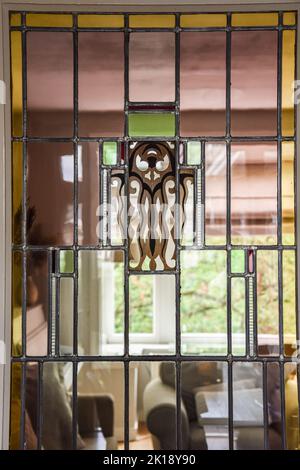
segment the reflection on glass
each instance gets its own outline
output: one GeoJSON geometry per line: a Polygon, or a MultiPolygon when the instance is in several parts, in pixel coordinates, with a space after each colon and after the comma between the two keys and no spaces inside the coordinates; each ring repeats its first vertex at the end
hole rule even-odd
{"type": "Polygon", "coordinates": [[[135,136],[144,137],[153,136],[171,136],[169,137],[175,136],[175,113],[131,113],[128,117],[129,136],[135,136]]]}
{"type": "Polygon", "coordinates": [[[29,244],[34,245],[47,245],[51,246],[60,245],[68,245],[73,243],[73,191],[74,169],[73,146],[71,143],[55,142],[34,142],[27,145],[28,153],[27,157],[28,165],[28,205],[33,215],[32,220],[32,224],[27,231],[27,239],[29,244]]]}
{"type": "Polygon", "coordinates": [[[25,392],[25,448],[29,450],[36,450],[38,447],[38,422],[39,418],[38,397],[38,390],[39,372],[37,363],[26,363],[25,392]]]}
{"type": "Polygon", "coordinates": [[[294,136],[295,132],[295,101],[294,97],[295,63],[296,31],[283,31],[282,36],[282,112],[282,132],[283,136],[294,136]]]}
{"type": "Polygon", "coordinates": [[[257,321],[258,343],[258,350],[260,355],[278,355],[279,351],[279,322],[278,277],[278,255],[277,251],[269,250],[257,250],[257,321]]]}
{"type": "Polygon", "coordinates": [[[78,17],[78,27],[81,28],[122,28],[124,25],[124,15],[112,15],[90,14],[79,14],[78,17]]]}
{"type": "Polygon", "coordinates": [[[60,299],[59,312],[59,346],[60,354],[65,355],[73,353],[73,321],[74,299],[74,288],[73,279],[65,277],[60,279],[60,283],[59,286],[60,290],[60,294],[59,301],[60,299]]]}
{"type": "Polygon", "coordinates": [[[78,37],[78,63],[79,127],[79,134],[83,136],[122,136],[124,131],[124,34],[120,32],[79,32],[78,37]]]}
{"type": "Polygon", "coordinates": [[[175,313],[176,309],[175,302],[175,276],[169,275],[131,275],[129,279],[129,312],[130,322],[129,326],[130,338],[130,352],[133,354],[171,354],[175,352],[175,313]],[[150,342],[149,346],[146,342],[150,342]]]}
{"type": "Polygon", "coordinates": [[[282,142],[282,220],[282,241],[284,245],[293,245],[295,241],[295,206],[294,173],[295,146],[294,142],[282,142]]]}
{"type": "Polygon", "coordinates": [[[277,44],[278,40],[276,31],[233,31],[232,36],[231,73],[231,123],[233,136],[258,136],[256,135],[271,136],[277,134],[277,44]]]}
{"type": "Polygon", "coordinates": [[[180,101],[181,105],[180,134],[183,136],[216,136],[225,135],[226,121],[226,33],[222,32],[183,32],[181,35],[180,48],[180,101]]]}
{"type": "Polygon", "coordinates": [[[28,121],[28,134],[32,136],[55,136],[59,137],[72,136],[73,132],[73,37],[72,33],[66,32],[35,32],[27,32],[27,99],[28,121]]]}
{"type": "Polygon", "coordinates": [[[11,40],[11,45],[10,43],[11,51],[11,97],[12,119],[12,135],[15,137],[21,137],[23,133],[23,105],[22,62],[22,33],[17,31],[12,31],[10,36],[11,40]]]}
{"type": "Polygon", "coordinates": [[[99,158],[99,145],[95,142],[81,142],[78,148],[78,241],[80,245],[97,245],[99,236],[98,230],[99,218],[99,213],[98,209],[100,197],[99,158]]]}
{"type": "MultiPolygon", "coordinates": [[[[171,450],[176,449],[176,377],[175,364],[170,362],[161,362],[130,362],[129,401],[129,418],[130,450],[171,450]]],[[[185,420],[182,428],[184,433],[187,428],[185,420]]],[[[181,419],[187,420],[186,415],[181,419]]],[[[188,439],[187,434],[185,439],[185,443],[188,439]]]]}
{"type": "Polygon", "coordinates": [[[83,355],[118,355],[123,354],[124,307],[124,269],[123,252],[119,251],[80,250],[78,254],[79,269],[78,286],[78,342],[83,355]]]}
{"type": "Polygon", "coordinates": [[[227,340],[226,336],[227,326],[227,288],[226,252],[222,250],[188,251],[186,250],[181,252],[181,335],[182,349],[185,354],[207,354],[214,355],[227,353],[227,340]]]}
{"type": "Polygon", "coordinates": [[[49,270],[48,259],[48,255],[47,251],[34,250],[27,253],[27,295],[26,340],[26,354],[29,356],[43,356],[47,354],[48,320],[49,297],[48,274],[49,270]]]}
{"type": "Polygon", "coordinates": [[[225,27],[227,24],[227,18],[225,14],[206,14],[200,13],[202,14],[181,15],[180,20],[180,25],[182,28],[211,27],[225,27]]]}
{"type": "Polygon", "coordinates": [[[296,260],[295,251],[285,250],[283,252],[282,264],[283,286],[283,316],[284,338],[285,355],[290,356],[295,352],[297,335],[296,337],[296,260]]]}
{"type": "Polygon", "coordinates": [[[26,25],[33,27],[73,27],[73,18],[71,14],[60,14],[28,13],[26,16],[26,25]]]}
{"type": "Polygon", "coordinates": [[[263,404],[262,363],[244,363],[238,362],[233,364],[233,418],[235,441],[235,448],[238,450],[258,450],[264,448],[263,404]]]}
{"type": "Polygon", "coordinates": [[[140,32],[130,34],[129,55],[129,95],[130,101],[153,102],[163,102],[174,101],[175,97],[175,33],[163,32],[140,32]],[[151,56],[151,61],[148,60],[151,56]]]}
{"type": "Polygon", "coordinates": [[[195,179],[194,170],[190,169],[180,170],[180,193],[181,215],[180,228],[181,226],[181,244],[184,246],[192,246],[194,241],[195,226],[194,222],[195,200],[195,179]]]}
{"type": "Polygon", "coordinates": [[[266,364],[266,382],[264,382],[264,387],[266,387],[266,392],[268,405],[267,410],[267,418],[269,426],[268,431],[268,449],[273,450],[278,450],[282,449],[282,430],[281,407],[281,394],[280,375],[280,371],[279,364],[275,362],[271,362],[266,364]]]}
{"type": "Polygon", "coordinates": [[[232,144],[231,150],[231,240],[234,245],[248,244],[269,245],[276,244],[277,240],[277,148],[276,144],[268,143],[260,144],[232,144]]]}
{"type": "Polygon", "coordinates": [[[232,13],[232,26],[278,26],[278,13],[232,13]]]}
{"type": "Polygon", "coordinates": [[[232,250],[231,253],[231,272],[234,273],[238,273],[240,274],[245,272],[245,254],[244,250],[232,250]]]}
{"type": "Polygon", "coordinates": [[[112,170],[110,180],[110,192],[111,212],[112,213],[108,214],[109,218],[109,227],[110,229],[109,234],[110,238],[110,242],[112,246],[118,246],[122,245],[126,236],[125,231],[126,222],[125,221],[126,213],[124,199],[125,201],[125,172],[122,170],[112,170]]]}
{"type": "Polygon", "coordinates": [[[241,355],[241,356],[245,354],[245,330],[246,312],[245,279],[236,277],[231,279],[231,312],[232,340],[232,351],[234,355],[241,355]]]}
{"type": "Polygon", "coordinates": [[[298,387],[297,366],[294,364],[285,364],[284,368],[285,384],[285,408],[286,430],[287,449],[292,450],[298,450],[300,441],[299,430],[299,410],[298,391],[298,387]]]}
{"type": "MultiPolygon", "coordinates": [[[[81,436],[79,449],[88,450],[117,450],[123,448],[124,434],[124,371],[122,362],[85,362],[79,364],[78,371],[78,381],[77,385],[78,393],[77,409],[78,419],[78,431],[81,436]]],[[[132,420],[130,420],[130,428],[132,425],[132,420]]]]}
{"type": "Polygon", "coordinates": [[[175,27],[175,15],[129,15],[129,27],[132,28],[171,28],[175,27]]]}
{"type": "Polygon", "coordinates": [[[205,147],[205,241],[206,245],[225,245],[226,241],[226,164],[226,147],[224,143],[218,144],[208,143],[205,147]]]}
{"type": "Polygon", "coordinates": [[[22,244],[22,202],[23,180],[23,144],[20,142],[13,142],[12,147],[12,236],[14,244],[22,244]]]}

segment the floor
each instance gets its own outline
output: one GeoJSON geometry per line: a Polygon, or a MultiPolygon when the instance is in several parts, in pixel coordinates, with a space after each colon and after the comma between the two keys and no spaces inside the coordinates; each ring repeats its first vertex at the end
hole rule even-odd
{"type": "MultiPolygon", "coordinates": [[[[133,450],[153,450],[152,439],[150,433],[149,433],[145,423],[139,423],[136,440],[130,442],[130,449],[133,450]]],[[[121,442],[119,442],[118,446],[118,450],[123,450],[125,445],[121,442]]]]}

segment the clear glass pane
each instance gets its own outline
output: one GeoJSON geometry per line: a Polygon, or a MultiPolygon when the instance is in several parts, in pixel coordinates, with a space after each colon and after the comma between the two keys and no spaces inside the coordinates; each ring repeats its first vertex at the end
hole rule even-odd
{"type": "Polygon", "coordinates": [[[73,212],[74,166],[73,147],[72,143],[54,142],[36,142],[27,144],[28,180],[27,188],[28,194],[28,214],[31,215],[27,230],[27,240],[30,245],[47,245],[51,246],[60,245],[71,245],[73,242],[73,212]]]}
{"type": "Polygon", "coordinates": [[[295,145],[294,142],[282,142],[282,241],[284,245],[293,245],[295,242],[295,185],[294,176],[295,145]]]}
{"type": "Polygon", "coordinates": [[[15,244],[22,244],[22,207],[23,193],[22,195],[23,187],[23,144],[20,142],[13,142],[12,147],[12,237],[15,244]]]}
{"type": "Polygon", "coordinates": [[[174,101],[175,97],[175,34],[164,32],[141,32],[139,33],[131,33],[130,38],[129,61],[129,97],[131,101],[152,102],[150,101],[163,102],[174,101]],[[148,60],[151,56],[151,61],[148,60]]]}
{"type": "Polygon", "coordinates": [[[28,122],[28,135],[35,136],[44,136],[69,137],[73,135],[73,37],[72,33],[66,32],[35,32],[27,32],[27,100],[28,122]]]}
{"type": "Polygon", "coordinates": [[[227,212],[226,205],[226,144],[208,143],[205,147],[205,241],[206,245],[225,245],[226,241],[226,216],[227,212]]]}
{"type": "Polygon", "coordinates": [[[285,136],[294,136],[295,132],[295,95],[294,91],[295,71],[295,57],[296,35],[296,31],[283,31],[282,57],[282,122],[281,120],[282,128],[282,134],[285,136]]]}
{"type": "Polygon", "coordinates": [[[269,245],[276,244],[277,240],[277,146],[273,143],[232,144],[231,153],[231,240],[234,245],[256,244],[261,245],[269,245]]]}
{"type": "Polygon", "coordinates": [[[77,411],[78,417],[78,430],[81,437],[81,445],[79,448],[83,450],[118,450],[123,447],[124,435],[124,369],[122,362],[84,362],[79,364],[78,373],[78,381],[77,385],[78,393],[77,411]]]}
{"type": "Polygon", "coordinates": [[[227,275],[226,260],[227,256],[226,252],[222,250],[188,251],[181,251],[181,332],[182,352],[185,354],[197,354],[201,355],[205,354],[214,355],[227,353],[227,275]]]}
{"type": "Polygon", "coordinates": [[[124,34],[120,32],[80,32],[78,35],[78,69],[79,121],[79,134],[83,136],[101,136],[105,137],[122,136],[124,132],[124,34]]]}
{"type": "Polygon", "coordinates": [[[175,113],[130,113],[128,119],[129,135],[133,137],[164,136],[175,136],[175,113]]]}
{"type": "Polygon", "coordinates": [[[180,107],[181,111],[180,124],[180,134],[183,136],[215,136],[225,135],[226,123],[226,34],[222,32],[181,32],[180,49],[180,107]]]}
{"type": "Polygon", "coordinates": [[[276,31],[234,31],[232,35],[231,70],[231,128],[233,136],[272,136],[277,134],[277,44],[278,40],[276,31]]]}
{"type": "Polygon", "coordinates": [[[176,377],[175,364],[170,362],[131,362],[129,370],[129,420],[130,450],[167,450],[176,448],[176,377]]]}
{"type": "Polygon", "coordinates": [[[246,301],[245,278],[231,278],[231,311],[232,333],[232,351],[234,355],[244,355],[246,350],[245,347],[245,333],[246,311],[246,301]]]}
{"type": "Polygon", "coordinates": [[[78,288],[78,337],[79,347],[83,355],[119,355],[123,354],[124,309],[124,269],[123,252],[119,251],[80,250],[78,256],[79,267],[78,288]]]}
{"type": "Polygon", "coordinates": [[[195,237],[195,233],[194,212],[196,208],[195,205],[195,178],[194,171],[190,169],[186,170],[180,170],[180,193],[181,215],[180,228],[181,226],[181,244],[184,246],[192,246],[194,242],[195,237]]]}
{"type": "Polygon", "coordinates": [[[283,316],[284,338],[285,355],[289,356],[293,355],[296,347],[296,341],[297,337],[296,330],[296,270],[296,257],[294,251],[284,250],[283,253],[282,265],[283,275],[283,316]]]}
{"type": "Polygon", "coordinates": [[[22,280],[22,263],[23,261],[22,252],[13,252],[12,257],[12,295],[11,299],[12,303],[12,341],[11,350],[12,356],[21,356],[22,350],[22,307],[23,303],[22,280]]]}
{"type": "Polygon", "coordinates": [[[268,448],[271,450],[282,450],[282,430],[281,407],[281,394],[280,375],[280,371],[279,364],[274,362],[266,364],[266,376],[267,380],[264,384],[264,387],[266,387],[268,407],[268,425],[269,423],[268,432],[268,448]]]}

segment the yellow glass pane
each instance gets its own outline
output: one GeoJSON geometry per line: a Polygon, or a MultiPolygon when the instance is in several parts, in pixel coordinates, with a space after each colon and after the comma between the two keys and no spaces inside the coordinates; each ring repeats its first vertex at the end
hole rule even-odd
{"type": "Polygon", "coordinates": [[[124,15],[104,15],[89,14],[85,15],[78,15],[78,27],[87,28],[120,28],[124,27],[124,15]]]}
{"type": "Polygon", "coordinates": [[[285,355],[289,356],[291,355],[296,342],[296,273],[295,269],[296,263],[295,252],[292,250],[283,250],[283,258],[282,262],[283,274],[283,327],[285,355]]]}
{"type": "Polygon", "coordinates": [[[283,25],[288,26],[295,25],[296,23],[296,13],[294,12],[287,12],[283,14],[283,25]]]}
{"type": "Polygon", "coordinates": [[[227,16],[224,14],[196,14],[192,15],[181,15],[180,22],[180,26],[184,28],[211,27],[226,27],[227,23],[227,16]]]}
{"type": "Polygon", "coordinates": [[[278,26],[278,13],[236,13],[232,15],[232,26],[278,26]]]}
{"type": "Polygon", "coordinates": [[[26,25],[33,27],[73,27],[73,18],[71,14],[45,14],[40,13],[36,14],[26,14],[26,25]]]}
{"type": "Polygon", "coordinates": [[[282,224],[282,240],[284,245],[293,245],[295,241],[294,239],[295,227],[295,218],[294,205],[295,201],[294,196],[294,164],[295,146],[294,142],[283,142],[282,145],[282,224]]]}
{"type": "Polygon", "coordinates": [[[12,356],[21,356],[22,332],[22,252],[14,252],[12,258],[12,356]]]}
{"type": "Polygon", "coordinates": [[[168,27],[170,28],[175,27],[175,15],[131,15],[129,18],[129,28],[161,28],[168,27]]]}
{"type": "Polygon", "coordinates": [[[21,26],[21,14],[19,13],[11,13],[10,16],[10,25],[13,26],[21,26]]]}
{"type": "Polygon", "coordinates": [[[13,136],[18,137],[22,137],[22,122],[23,118],[22,103],[23,98],[22,85],[22,37],[21,32],[15,31],[11,31],[11,83],[12,91],[11,89],[12,109],[12,132],[13,136]]]}
{"type": "Polygon", "coordinates": [[[294,86],[293,86],[295,78],[295,50],[296,32],[292,30],[290,31],[283,31],[282,61],[282,134],[285,136],[293,136],[295,131],[294,112],[294,86]]]}
{"type": "Polygon", "coordinates": [[[295,450],[300,449],[300,439],[299,416],[299,404],[297,368],[297,364],[290,364],[286,363],[284,366],[285,388],[285,418],[286,436],[287,450],[295,450]]]}
{"type": "Polygon", "coordinates": [[[21,230],[22,222],[21,218],[22,200],[22,194],[23,180],[22,176],[23,172],[22,170],[23,166],[23,146],[21,142],[14,142],[12,148],[12,236],[14,244],[20,244],[22,241],[21,230]]]}
{"type": "Polygon", "coordinates": [[[15,450],[20,449],[20,439],[21,417],[21,385],[22,367],[21,363],[13,363],[11,367],[11,395],[10,418],[10,429],[9,446],[10,450],[15,450]]]}

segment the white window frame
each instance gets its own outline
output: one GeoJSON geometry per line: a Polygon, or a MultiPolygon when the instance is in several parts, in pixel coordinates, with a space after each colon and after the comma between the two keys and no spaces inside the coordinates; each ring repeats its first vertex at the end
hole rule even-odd
{"type": "MultiPolygon", "coordinates": [[[[298,11],[298,29],[300,21],[300,1],[286,0],[262,0],[253,2],[253,0],[230,0],[230,4],[225,0],[189,0],[188,4],[183,0],[140,0],[138,6],[135,0],[111,0],[104,3],[103,0],[90,0],[86,6],[84,0],[80,3],[70,0],[61,0],[58,5],[57,0],[28,0],[22,3],[18,0],[0,0],[0,79],[6,83],[6,105],[0,104],[0,218],[1,222],[0,227],[0,340],[5,342],[6,356],[6,363],[0,366],[0,449],[7,449],[9,445],[9,417],[10,395],[10,361],[11,329],[11,158],[10,137],[11,133],[10,124],[10,81],[9,58],[9,34],[8,14],[9,10],[45,11],[56,11],[60,10],[69,11],[149,11],[197,11],[201,12],[226,11],[273,11],[277,9],[298,11]]],[[[297,203],[300,208],[300,193],[299,189],[300,173],[300,165],[297,165],[297,203]]],[[[298,251],[297,266],[298,290],[300,293],[300,274],[299,249],[298,251]]],[[[297,224],[297,245],[300,245],[299,216],[297,224]]],[[[300,128],[300,105],[297,109],[298,135],[300,128]]],[[[300,60],[297,60],[297,79],[300,79],[300,60]]],[[[298,137],[297,146],[297,155],[300,155],[300,141],[298,137]]],[[[298,55],[300,51],[300,35],[298,30],[298,55]]]]}

